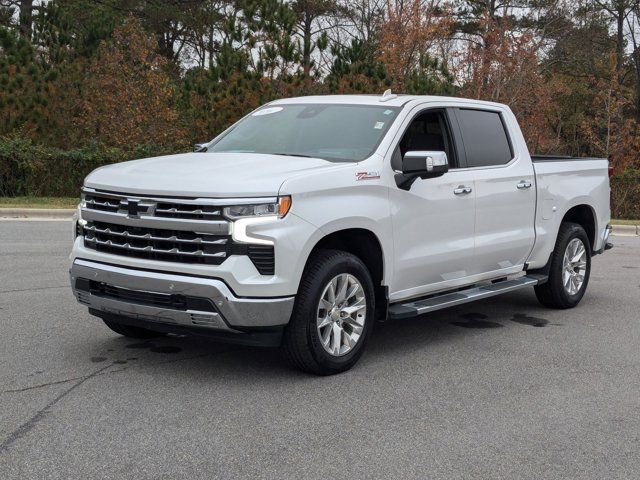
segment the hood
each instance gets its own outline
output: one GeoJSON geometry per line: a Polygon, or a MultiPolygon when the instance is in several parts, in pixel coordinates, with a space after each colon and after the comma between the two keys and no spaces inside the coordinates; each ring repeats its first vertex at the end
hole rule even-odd
{"type": "Polygon", "coordinates": [[[99,168],[91,173],[85,180],[86,187],[130,194],[187,197],[256,197],[277,195],[282,184],[289,177],[309,171],[316,171],[320,169],[338,168],[349,164],[331,162],[323,159],[252,153],[205,153],[179,154],[124,162],[99,168]]]}

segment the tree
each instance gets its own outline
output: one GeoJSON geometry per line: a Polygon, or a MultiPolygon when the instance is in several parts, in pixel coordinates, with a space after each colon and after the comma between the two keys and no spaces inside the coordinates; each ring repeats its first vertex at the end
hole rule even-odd
{"type": "Polygon", "coordinates": [[[388,77],[383,63],[376,58],[376,51],[374,45],[370,42],[366,42],[354,38],[349,46],[333,45],[332,52],[334,59],[327,81],[330,91],[337,93],[380,93],[391,85],[391,81],[388,77]]]}
{"type": "Polygon", "coordinates": [[[315,37],[326,32],[327,26],[316,25],[320,19],[328,15],[335,15],[339,10],[337,3],[333,0],[295,0],[292,6],[297,18],[296,27],[296,34],[302,39],[301,58],[302,70],[303,76],[308,77],[311,73],[314,63],[312,59],[312,53],[318,46],[322,47],[327,44],[324,36],[322,36],[319,42],[314,40],[315,37]]]}
{"type": "Polygon", "coordinates": [[[138,20],[130,17],[123,25],[114,31],[113,41],[101,43],[97,56],[91,64],[85,86],[80,117],[76,120],[87,141],[96,141],[130,150],[136,146],[154,143],[162,147],[185,145],[185,131],[180,126],[178,113],[174,107],[174,89],[164,69],[166,60],[154,51],[156,44],[154,38],[144,33],[138,20]]]}
{"type": "Polygon", "coordinates": [[[538,56],[541,44],[531,33],[514,32],[507,21],[496,22],[486,15],[478,26],[483,30],[484,43],[472,43],[460,56],[457,63],[456,77],[461,80],[462,86],[460,92],[462,96],[505,103],[509,105],[519,119],[522,130],[531,150],[543,150],[547,148],[546,142],[551,138],[547,117],[551,99],[545,79],[540,73],[538,65],[538,56]]]}
{"type": "MultiPolygon", "coordinates": [[[[451,18],[448,11],[441,8],[438,0],[411,0],[407,2],[400,0],[389,1],[387,7],[387,16],[382,26],[379,53],[379,57],[392,81],[392,89],[399,91],[406,91],[408,77],[412,76],[415,84],[415,77],[420,73],[425,73],[429,70],[436,73],[442,63],[433,60],[429,53],[435,42],[447,36],[452,24],[451,18]]],[[[446,78],[447,74],[443,69],[442,76],[446,78]]]]}
{"type": "Polygon", "coordinates": [[[28,39],[0,26],[0,133],[5,134],[20,131],[26,136],[33,136],[46,127],[44,112],[50,97],[54,93],[51,88],[52,81],[55,79],[53,75],[44,71],[37,58],[35,50],[28,39]]]}

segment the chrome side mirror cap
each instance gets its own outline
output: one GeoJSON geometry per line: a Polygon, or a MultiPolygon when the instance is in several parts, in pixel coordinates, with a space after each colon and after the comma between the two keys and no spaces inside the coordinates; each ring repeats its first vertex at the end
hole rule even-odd
{"type": "Polygon", "coordinates": [[[410,151],[406,152],[402,160],[402,173],[406,175],[415,175],[424,178],[430,178],[440,176],[447,172],[449,168],[447,156],[445,152],[441,151],[410,151]]]}

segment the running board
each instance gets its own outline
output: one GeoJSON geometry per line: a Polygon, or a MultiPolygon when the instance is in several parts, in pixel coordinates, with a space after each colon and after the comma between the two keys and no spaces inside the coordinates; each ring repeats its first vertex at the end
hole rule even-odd
{"type": "Polygon", "coordinates": [[[399,303],[390,305],[388,311],[388,319],[392,320],[409,318],[442,309],[486,298],[540,284],[545,283],[547,279],[546,275],[531,274],[510,280],[505,280],[482,286],[434,296],[425,299],[412,301],[405,303],[399,303]]]}

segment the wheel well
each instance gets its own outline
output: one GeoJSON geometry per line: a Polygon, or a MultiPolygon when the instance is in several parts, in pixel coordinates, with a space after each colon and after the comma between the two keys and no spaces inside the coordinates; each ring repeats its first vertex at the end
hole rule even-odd
{"type": "Polygon", "coordinates": [[[562,222],[569,222],[578,224],[582,226],[586,232],[590,242],[590,245],[592,252],[595,246],[596,232],[595,218],[592,208],[585,204],[572,207],[565,215],[562,222]]]}
{"type": "Polygon", "coordinates": [[[344,251],[352,254],[359,258],[365,265],[369,271],[371,275],[375,290],[376,300],[376,310],[378,318],[386,318],[386,312],[388,300],[387,288],[382,285],[384,272],[384,263],[382,247],[376,235],[369,230],[357,228],[341,230],[330,234],[321,239],[314,247],[310,255],[314,252],[320,249],[332,249],[344,251]]]}

